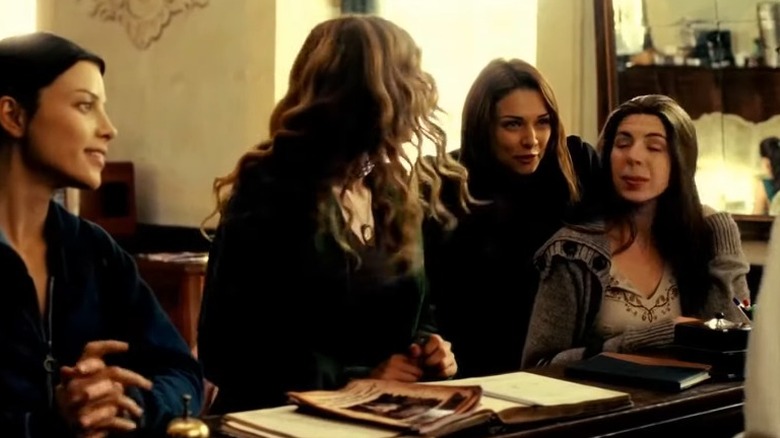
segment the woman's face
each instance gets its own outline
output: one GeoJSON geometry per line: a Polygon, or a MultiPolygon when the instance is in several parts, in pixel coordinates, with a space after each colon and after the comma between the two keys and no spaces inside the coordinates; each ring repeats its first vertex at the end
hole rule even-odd
{"type": "Polygon", "coordinates": [[[29,121],[27,128],[27,145],[23,147],[26,162],[30,168],[39,170],[56,186],[65,186],[94,189],[101,184],[101,172],[105,165],[108,144],[118,133],[105,112],[106,97],[103,79],[99,69],[95,64],[87,61],[80,61],[67,70],[40,92],[38,110],[29,121]]]}
{"type": "Polygon", "coordinates": [[[657,116],[643,114],[629,115],[619,124],[610,157],[613,184],[617,192],[623,199],[639,204],[650,202],[658,198],[668,188],[671,170],[671,162],[666,131],[662,122],[657,116]]]}
{"type": "Polygon", "coordinates": [[[538,167],[547,147],[552,132],[551,117],[541,93],[535,90],[527,89],[516,89],[497,102],[496,107],[496,121],[494,127],[494,152],[499,162],[513,171],[522,175],[532,174],[538,167]]]}

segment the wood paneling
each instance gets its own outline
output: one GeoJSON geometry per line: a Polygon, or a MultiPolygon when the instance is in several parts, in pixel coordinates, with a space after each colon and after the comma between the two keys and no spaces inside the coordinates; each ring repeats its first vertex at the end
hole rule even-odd
{"type": "Polygon", "coordinates": [[[733,68],[713,69],[701,67],[671,66],[633,66],[618,73],[618,93],[620,102],[645,94],[664,94],[673,98],[695,119],[707,113],[719,112],[738,115],[746,120],[756,123],[762,122],[780,113],[780,69],[768,68],[733,68]]]}
{"type": "Polygon", "coordinates": [[[206,261],[161,261],[140,256],[136,259],[141,276],[152,289],[161,305],[192,350],[197,344],[197,327],[201,305],[206,265],[206,261]]]}

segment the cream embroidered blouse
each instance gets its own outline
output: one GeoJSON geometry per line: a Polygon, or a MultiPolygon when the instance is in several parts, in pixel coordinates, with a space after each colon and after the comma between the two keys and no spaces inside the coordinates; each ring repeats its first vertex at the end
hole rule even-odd
{"type": "Polygon", "coordinates": [[[660,320],[671,319],[682,315],[679,293],[676,281],[669,267],[665,267],[663,275],[656,289],[649,297],[645,298],[632,284],[629,279],[622,275],[613,265],[610,271],[610,282],[606,289],[599,313],[596,319],[596,330],[599,335],[608,338],[622,333],[628,329],[648,325],[660,320]]]}

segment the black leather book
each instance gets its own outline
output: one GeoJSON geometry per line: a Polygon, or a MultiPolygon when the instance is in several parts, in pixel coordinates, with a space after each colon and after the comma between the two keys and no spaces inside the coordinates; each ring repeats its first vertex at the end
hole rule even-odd
{"type": "Polygon", "coordinates": [[[568,366],[565,371],[568,376],[585,379],[589,379],[618,385],[633,386],[672,392],[678,392],[710,379],[709,365],[687,362],[671,359],[613,353],[602,353],[587,359],[583,360],[568,366]]]}

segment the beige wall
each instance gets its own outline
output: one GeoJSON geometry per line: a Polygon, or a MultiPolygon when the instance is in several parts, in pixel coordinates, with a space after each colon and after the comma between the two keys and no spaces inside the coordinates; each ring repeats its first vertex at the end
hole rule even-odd
{"type": "Polygon", "coordinates": [[[110,114],[120,133],[109,153],[109,160],[132,160],[136,166],[138,213],[141,222],[158,224],[196,226],[213,208],[211,185],[214,177],[229,172],[240,154],[267,135],[267,122],[277,95],[286,88],[286,81],[279,79],[278,75],[286,75],[292,60],[286,53],[297,50],[312,24],[328,17],[333,9],[325,6],[333,2],[322,0],[304,0],[317,8],[306,9],[297,1],[299,9],[293,10],[288,0],[212,0],[207,7],[194,9],[174,16],[161,38],[144,51],[136,48],[118,23],[100,21],[89,14],[89,1],[38,0],[38,27],[64,35],[101,54],[107,61],[106,83],[110,114]],[[300,10],[312,11],[302,16],[300,10]]]}
{"type": "Polygon", "coordinates": [[[321,21],[339,15],[340,5],[340,0],[277,0],[276,5],[276,42],[275,65],[275,102],[282,98],[288,89],[288,76],[295,58],[311,28],[321,21]]]}
{"type": "Polygon", "coordinates": [[[597,116],[597,94],[594,14],[593,1],[575,0],[538,0],[536,65],[550,83],[556,95],[562,121],[568,133],[579,135],[595,146],[599,130],[597,116]]]}
{"type": "MultiPolygon", "coordinates": [[[[494,58],[519,58],[535,64],[537,57],[536,28],[537,0],[380,0],[378,14],[405,28],[421,48],[423,68],[435,77],[440,97],[439,104],[443,111],[440,122],[447,135],[447,149],[452,150],[460,147],[462,109],[469,89],[481,70],[494,58]]],[[[425,144],[422,152],[427,155],[435,153],[433,144],[425,144]]]]}

